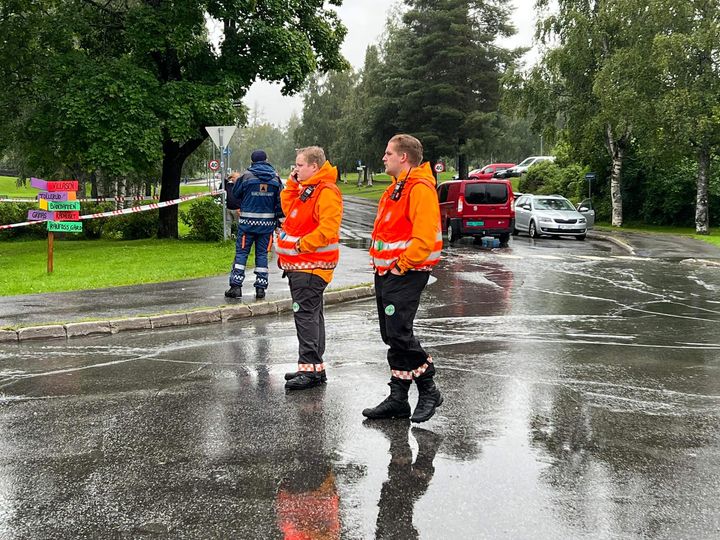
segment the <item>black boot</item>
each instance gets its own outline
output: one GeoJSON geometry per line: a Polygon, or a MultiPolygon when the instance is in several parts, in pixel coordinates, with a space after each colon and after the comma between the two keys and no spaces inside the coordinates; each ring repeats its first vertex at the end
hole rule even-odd
{"type": "Polygon", "coordinates": [[[443,398],[440,392],[437,388],[432,377],[416,379],[416,383],[418,387],[419,395],[418,402],[411,418],[412,422],[418,423],[428,421],[435,413],[435,409],[443,403],[443,398]]]}
{"type": "Polygon", "coordinates": [[[408,400],[408,392],[411,382],[393,378],[388,384],[390,387],[390,395],[376,407],[363,409],[362,413],[365,417],[373,419],[396,418],[408,418],[410,415],[410,406],[408,400]]]}
{"type": "Polygon", "coordinates": [[[304,372],[296,377],[289,380],[285,383],[285,388],[288,390],[303,390],[324,384],[321,373],[315,372],[304,372]]]}
{"type": "MultiPolygon", "coordinates": [[[[308,372],[298,371],[294,371],[296,372],[286,372],[284,376],[285,380],[288,381],[308,372]]],[[[319,373],[323,383],[327,381],[326,373],[325,369],[319,373]]]]}
{"type": "Polygon", "coordinates": [[[261,288],[257,287],[259,288],[256,288],[256,299],[261,299],[265,298],[266,294],[265,289],[261,288]]]}
{"type": "Polygon", "coordinates": [[[241,298],[242,296],[242,290],[241,286],[232,285],[225,293],[225,297],[232,298],[241,298]]]}

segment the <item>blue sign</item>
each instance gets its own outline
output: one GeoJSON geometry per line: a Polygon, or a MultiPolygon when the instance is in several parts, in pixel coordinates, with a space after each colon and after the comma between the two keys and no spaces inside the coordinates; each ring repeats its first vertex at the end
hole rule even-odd
{"type": "Polygon", "coordinates": [[[229,157],[232,153],[232,149],[229,147],[225,147],[223,151],[223,153],[224,155],[229,157]]]}

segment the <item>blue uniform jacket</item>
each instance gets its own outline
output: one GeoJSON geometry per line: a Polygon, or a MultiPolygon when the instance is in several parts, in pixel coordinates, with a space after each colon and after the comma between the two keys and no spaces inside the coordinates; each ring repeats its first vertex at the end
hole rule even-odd
{"type": "Polygon", "coordinates": [[[272,166],[266,162],[258,162],[251,165],[236,182],[233,191],[233,197],[239,201],[240,207],[238,226],[240,232],[261,234],[270,233],[277,227],[280,219],[284,216],[281,208],[280,193],[283,187],[278,175],[272,166]]]}

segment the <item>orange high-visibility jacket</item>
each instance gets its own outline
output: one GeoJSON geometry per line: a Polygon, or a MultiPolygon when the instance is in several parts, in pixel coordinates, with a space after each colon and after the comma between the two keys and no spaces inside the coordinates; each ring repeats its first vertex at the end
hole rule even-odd
{"type": "Polygon", "coordinates": [[[342,217],[342,197],[336,185],[337,169],[327,161],[316,174],[301,184],[292,179],[288,180],[286,189],[281,192],[281,201],[286,217],[275,248],[281,268],[288,271],[312,271],[328,282],[332,279],[332,269],[336,267],[339,259],[339,230],[342,217]]]}
{"type": "Polygon", "coordinates": [[[442,237],[439,204],[435,187],[436,183],[431,171],[429,163],[425,162],[419,166],[411,169],[408,173],[401,175],[402,179],[394,178],[392,184],[387,188],[380,201],[374,227],[370,252],[375,270],[382,276],[395,266],[402,273],[412,270],[421,270],[428,271],[439,262],[442,246],[442,237]]]}

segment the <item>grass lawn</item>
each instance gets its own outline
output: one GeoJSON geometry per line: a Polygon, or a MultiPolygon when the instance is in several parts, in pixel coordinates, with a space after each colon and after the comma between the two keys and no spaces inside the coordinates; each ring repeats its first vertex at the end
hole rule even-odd
{"type": "Polygon", "coordinates": [[[229,271],[234,254],[234,242],[218,243],[208,243],[179,240],[110,241],[106,240],[86,241],[56,239],[54,249],[54,273],[46,274],[47,260],[47,242],[43,240],[21,242],[0,242],[0,295],[12,295],[77,290],[169,281],[218,275],[229,271]]]}
{"type": "MultiPolygon", "coordinates": [[[[357,188],[357,175],[350,174],[346,176],[347,184],[342,181],[338,182],[338,186],[343,194],[365,198],[378,201],[387,187],[391,184],[391,177],[383,172],[382,174],[375,174],[373,178],[373,186],[369,187],[365,185],[357,188]]],[[[439,180],[441,183],[452,178],[454,173],[450,172],[444,172],[439,174],[439,180]]]]}
{"type": "MultiPolygon", "coordinates": [[[[29,187],[29,179],[26,187],[17,187],[16,182],[18,178],[5,176],[0,176],[0,197],[21,198],[35,198],[40,190],[29,187]]],[[[185,195],[202,192],[210,191],[206,184],[180,184],[180,191],[181,195],[185,195]]]]}
{"type": "Polygon", "coordinates": [[[682,227],[651,225],[647,225],[640,223],[632,223],[622,226],[621,228],[613,227],[608,223],[597,223],[595,228],[602,231],[622,231],[644,233],[670,234],[677,235],[688,236],[720,247],[720,230],[710,230],[710,234],[706,235],[696,235],[694,227],[682,227]]]}
{"type": "Polygon", "coordinates": [[[16,182],[18,178],[5,176],[0,176],[0,198],[10,197],[11,198],[35,198],[40,190],[31,187],[28,179],[26,187],[17,187],[16,182]]]}

